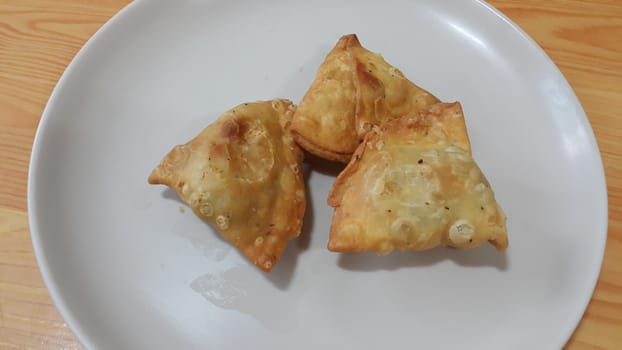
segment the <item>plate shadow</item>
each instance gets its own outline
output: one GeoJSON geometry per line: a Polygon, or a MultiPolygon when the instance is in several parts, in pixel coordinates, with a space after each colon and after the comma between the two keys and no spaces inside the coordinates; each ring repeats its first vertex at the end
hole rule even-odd
{"type": "Polygon", "coordinates": [[[177,202],[181,204],[185,207],[188,208],[188,206],[179,196],[176,191],[175,191],[169,187],[166,187],[161,193],[161,195],[164,199],[177,201],[177,202]]]}
{"type": "Polygon", "coordinates": [[[305,153],[305,158],[303,164],[307,164],[310,167],[314,169],[312,170],[321,174],[329,176],[336,177],[344,170],[346,164],[339,162],[335,161],[331,161],[321,158],[309,153],[305,153]]]}
{"type": "Polygon", "coordinates": [[[449,260],[460,266],[469,267],[493,267],[501,271],[508,270],[509,264],[507,253],[502,253],[498,252],[491,246],[481,246],[483,247],[465,250],[460,250],[446,247],[417,252],[394,252],[386,256],[379,256],[375,253],[342,253],[338,260],[339,267],[345,270],[366,272],[370,271],[389,270],[397,270],[403,268],[413,268],[431,266],[449,260]]]}

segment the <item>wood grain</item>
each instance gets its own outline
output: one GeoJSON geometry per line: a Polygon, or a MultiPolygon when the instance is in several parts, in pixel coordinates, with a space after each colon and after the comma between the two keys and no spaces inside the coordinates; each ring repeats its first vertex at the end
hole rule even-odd
{"type": "MultiPolygon", "coordinates": [[[[114,14],[127,4],[129,0],[1,0],[0,5],[0,293],[0,349],[76,349],[81,348],[53,305],[41,279],[32,249],[27,222],[26,191],[28,164],[33,139],[40,116],[52,90],[66,66],[90,36],[114,14]]],[[[622,349],[622,214],[622,59],[622,0],[496,0],[490,2],[523,28],[541,46],[560,68],[581,100],[596,135],[601,151],[606,174],[609,194],[609,230],[605,257],[600,278],[591,302],[579,326],[567,345],[567,349],[622,349]]]]}
{"type": "Polygon", "coordinates": [[[558,66],[570,83],[584,107],[596,136],[601,152],[606,175],[609,200],[609,221],[608,240],[600,278],[591,302],[582,321],[568,344],[568,349],[622,349],[622,242],[622,121],[622,2],[617,0],[583,1],[538,1],[506,0],[490,2],[518,24],[542,47],[558,66]]]}
{"type": "Polygon", "coordinates": [[[0,5],[0,339],[0,349],[77,349],[81,347],[56,310],[43,283],[33,254],[28,227],[26,209],[26,191],[28,164],[33,139],[41,114],[53,88],[67,65],[89,37],[129,1],[59,1],[1,0],[0,5]]]}

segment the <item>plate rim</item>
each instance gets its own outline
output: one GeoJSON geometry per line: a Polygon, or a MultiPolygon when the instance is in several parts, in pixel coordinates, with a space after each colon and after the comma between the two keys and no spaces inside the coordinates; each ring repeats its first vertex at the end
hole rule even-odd
{"type": "Polygon", "coordinates": [[[52,91],[44,108],[36,130],[29,162],[27,184],[27,202],[29,230],[35,257],[39,271],[53,304],[78,342],[87,349],[98,349],[92,339],[76,320],[74,315],[67,306],[67,302],[58,289],[56,281],[51,270],[40,238],[43,231],[39,227],[37,213],[34,204],[35,193],[36,165],[37,161],[40,156],[41,140],[47,126],[50,122],[50,116],[60,92],[66,84],[75,67],[75,63],[82,59],[82,58],[106,31],[131,14],[132,11],[142,4],[143,0],[134,0],[124,6],[107,20],[83,45],[69,62],[52,91]]]}
{"type": "Polygon", "coordinates": [[[603,198],[603,228],[603,232],[598,232],[602,236],[599,241],[601,243],[597,250],[597,258],[596,271],[592,271],[592,277],[590,283],[574,321],[572,326],[564,332],[560,332],[560,338],[557,342],[561,348],[565,346],[571,338],[581,322],[586,311],[590,303],[600,276],[602,269],[604,256],[608,237],[608,215],[609,211],[608,204],[608,192],[602,156],[598,142],[586,112],[574,89],[570,84],[566,77],[557,65],[544,49],[524,30],[517,24],[499,10],[484,0],[474,0],[479,4],[501,19],[526,41],[535,51],[540,53],[553,71],[562,78],[558,83],[562,84],[570,93],[577,105],[581,124],[588,133],[589,141],[594,144],[596,160],[600,166],[593,170],[598,174],[599,189],[603,198]]]}
{"type": "MultiPolygon", "coordinates": [[[[34,203],[37,196],[35,186],[38,177],[37,166],[41,151],[41,139],[46,132],[47,126],[50,122],[52,111],[60,93],[75,69],[76,64],[99,40],[107,31],[119,22],[132,15],[142,6],[151,1],[145,0],[134,0],[124,6],[104,23],[85,43],[69,62],[48,98],[35,133],[28,167],[27,188],[27,206],[29,230],[33,248],[39,271],[53,303],[74,336],[86,349],[96,349],[97,347],[89,333],[76,321],[75,316],[67,307],[68,303],[61,294],[49,264],[41,239],[43,232],[40,227],[37,212],[34,203]]],[[[563,85],[574,99],[578,108],[577,113],[581,125],[588,133],[589,142],[594,146],[596,161],[600,166],[593,169],[597,182],[598,197],[602,196],[604,201],[603,205],[602,232],[595,232],[601,236],[595,252],[596,264],[596,271],[592,271],[590,282],[586,287],[584,295],[577,299],[578,311],[573,322],[568,322],[568,329],[559,328],[559,334],[555,343],[563,347],[571,338],[581,321],[594,292],[601,273],[608,234],[608,194],[603,161],[599,145],[588,117],[578,96],[559,68],[542,47],[517,24],[499,10],[484,0],[471,0],[490,14],[500,19],[536,53],[542,55],[549,69],[561,78],[557,83],[563,85]]]]}

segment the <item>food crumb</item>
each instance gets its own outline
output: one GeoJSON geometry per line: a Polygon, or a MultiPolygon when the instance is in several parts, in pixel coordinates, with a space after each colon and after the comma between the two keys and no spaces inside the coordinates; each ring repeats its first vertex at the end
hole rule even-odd
{"type": "Polygon", "coordinates": [[[183,214],[185,213],[185,208],[181,206],[179,208],[179,212],[183,214]]]}

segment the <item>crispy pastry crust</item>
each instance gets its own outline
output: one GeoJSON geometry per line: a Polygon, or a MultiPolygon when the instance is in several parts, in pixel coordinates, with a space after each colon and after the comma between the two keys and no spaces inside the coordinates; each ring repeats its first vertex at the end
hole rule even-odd
{"type": "Polygon", "coordinates": [[[329,195],[328,204],[335,208],[330,234],[328,249],[336,252],[357,252],[374,251],[383,255],[395,250],[422,250],[440,246],[449,246],[459,248],[472,248],[488,241],[500,251],[504,251],[508,245],[504,213],[498,205],[488,182],[472,158],[470,144],[460,103],[439,103],[420,111],[389,122],[369,132],[354,154],[350,162],[337,179],[329,195]]]}
{"type": "Polygon", "coordinates": [[[396,68],[387,63],[382,57],[362,47],[355,34],[342,36],[320,66],[315,79],[305,95],[293,117],[292,130],[295,140],[307,151],[323,158],[347,163],[366,133],[375,125],[379,125],[386,121],[423,108],[439,101],[436,97],[412,83],[396,68]]]}
{"type": "Polygon", "coordinates": [[[147,180],[151,184],[163,184],[173,188],[192,209],[196,215],[210,224],[230,243],[240,250],[249,260],[264,271],[270,271],[282,255],[288,240],[300,234],[305,207],[305,194],[303,178],[300,169],[303,153],[287,130],[295,107],[289,100],[276,100],[242,104],[226,112],[188,143],[174,147],[153,171],[147,180]]]}

